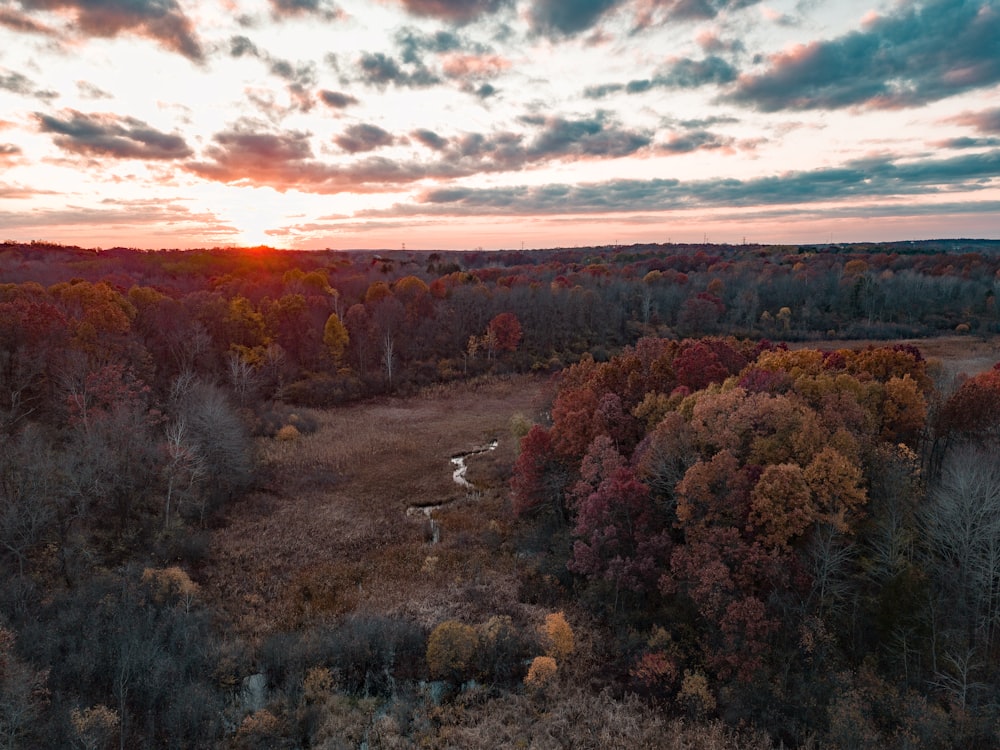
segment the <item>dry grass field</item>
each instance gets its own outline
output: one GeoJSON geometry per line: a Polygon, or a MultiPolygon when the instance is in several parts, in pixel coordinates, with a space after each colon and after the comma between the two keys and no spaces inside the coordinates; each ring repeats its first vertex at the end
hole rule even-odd
{"type": "Polygon", "coordinates": [[[497,613],[516,615],[517,604],[514,562],[504,543],[510,518],[505,479],[518,450],[510,419],[517,413],[533,420],[551,397],[550,381],[526,375],[435,387],[407,399],[381,399],[313,413],[320,423],[317,431],[288,441],[260,437],[258,447],[265,477],[262,488],[231,509],[211,540],[212,555],[202,572],[202,581],[238,630],[255,641],[276,630],[295,628],[352,611],[400,614],[430,626],[450,616],[473,621],[497,613]],[[468,458],[468,477],[477,487],[473,493],[453,482],[451,456],[488,444],[498,438],[497,450],[468,458]],[[406,514],[410,506],[444,505],[433,513],[440,526],[441,542],[432,545],[428,519],[421,513],[406,514]]]}

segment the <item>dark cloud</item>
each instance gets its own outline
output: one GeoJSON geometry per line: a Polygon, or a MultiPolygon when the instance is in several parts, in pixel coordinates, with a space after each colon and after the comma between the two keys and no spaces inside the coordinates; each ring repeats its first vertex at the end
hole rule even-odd
{"type": "Polygon", "coordinates": [[[481,99],[486,99],[494,96],[499,92],[492,84],[484,83],[477,87],[469,86],[463,89],[481,99]]]}
{"type": "Polygon", "coordinates": [[[906,4],[895,13],[870,21],[865,28],[828,41],[818,41],[775,55],[765,73],[741,76],[735,90],[724,99],[766,111],[840,108],[860,105],[882,108],[913,106],[1000,83],[1000,8],[989,0],[936,0],[922,4],[906,4]]]}
{"type": "MultiPolygon", "coordinates": [[[[349,163],[326,163],[313,157],[309,134],[296,131],[275,133],[264,130],[260,123],[244,122],[216,135],[202,160],[187,163],[184,168],[204,178],[229,183],[270,186],[278,190],[296,189],[307,192],[326,193],[369,191],[391,189],[425,179],[449,180],[481,173],[515,171],[553,161],[614,158],[631,155],[651,147],[651,135],[622,128],[601,113],[593,118],[576,120],[554,117],[527,117],[522,121],[532,129],[528,132],[466,133],[447,139],[427,129],[411,132],[412,138],[435,153],[431,160],[393,160],[372,155],[349,163]]],[[[350,153],[363,153],[398,141],[394,136],[375,126],[364,125],[351,127],[336,141],[350,153]]]]}
{"type": "MultiPolygon", "coordinates": [[[[555,116],[545,118],[540,122],[541,130],[526,150],[528,160],[533,161],[558,157],[569,157],[573,158],[596,157],[614,158],[630,155],[650,145],[652,141],[650,134],[622,129],[612,123],[608,123],[605,116],[600,114],[590,119],[570,120],[555,116]]],[[[531,122],[536,118],[524,118],[531,122]]]]}
{"type": "Polygon", "coordinates": [[[667,141],[657,146],[659,150],[668,154],[682,154],[702,150],[711,150],[730,147],[733,143],[733,138],[723,136],[704,130],[692,130],[687,132],[671,134],[667,141]]]}
{"type": "Polygon", "coordinates": [[[230,55],[235,58],[239,58],[245,56],[260,57],[260,51],[252,41],[246,36],[239,35],[231,37],[230,42],[230,55]]]}
{"type": "Polygon", "coordinates": [[[34,114],[41,132],[54,134],[53,141],[62,149],[76,154],[117,158],[160,160],[180,159],[191,155],[191,150],[180,136],[161,132],[136,119],[107,114],[101,115],[88,115],[69,109],[63,119],[39,113],[34,114]]]}
{"type": "Polygon", "coordinates": [[[583,93],[586,98],[600,99],[616,93],[639,94],[655,88],[682,89],[695,88],[707,85],[724,85],[736,80],[738,72],[730,63],[720,57],[712,55],[702,59],[681,58],[670,62],[651,78],[633,80],[625,84],[615,83],[591,86],[586,88],[583,93]]]}
{"type": "Polygon", "coordinates": [[[12,72],[4,74],[0,74],[0,89],[23,95],[31,95],[34,89],[34,85],[31,80],[22,74],[17,72],[12,72]]]}
{"type": "Polygon", "coordinates": [[[380,127],[369,124],[357,124],[351,126],[342,134],[334,138],[334,142],[344,150],[350,153],[368,152],[386,146],[392,145],[395,141],[394,136],[380,127]]]}
{"type": "Polygon", "coordinates": [[[977,112],[967,112],[948,120],[951,122],[972,127],[980,132],[990,134],[1000,134],[1000,107],[994,109],[977,112]]]}
{"type": "Polygon", "coordinates": [[[1000,146],[1000,138],[994,137],[981,137],[977,138],[967,137],[958,137],[935,142],[930,144],[937,148],[961,150],[964,149],[990,147],[995,147],[1000,146]]]}
{"type": "Polygon", "coordinates": [[[337,18],[340,14],[336,7],[324,0],[269,0],[272,11],[272,15],[276,18],[293,17],[307,15],[315,15],[330,20],[337,18]]]}
{"type": "Polygon", "coordinates": [[[530,22],[534,30],[541,33],[557,36],[567,36],[588,30],[607,12],[621,4],[623,0],[577,0],[570,2],[563,0],[535,0],[529,11],[530,22]]]}
{"type": "Polygon", "coordinates": [[[9,8],[0,8],[0,26],[5,27],[17,32],[28,33],[34,33],[49,36],[54,36],[58,33],[52,28],[34,20],[27,15],[9,8]]]}
{"type": "Polygon", "coordinates": [[[274,58],[269,58],[270,66],[270,72],[283,79],[303,85],[312,85],[315,81],[315,67],[312,63],[308,63],[293,65],[290,61],[274,58]]]}
{"type": "Polygon", "coordinates": [[[358,99],[348,94],[341,92],[337,92],[326,90],[322,90],[318,92],[319,98],[328,106],[337,109],[344,109],[348,107],[359,103],[358,99]]]}
{"type": "Polygon", "coordinates": [[[720,85],[729,83],[735,80],[737,76],[737,71],[731,64],[722,58],[714,55],[698,60],[684,58],[672,62],[655,78],[659,85],[672,88],[694,88],[710,84],[720,85]]]}
{"type": "Polygon", "coordinates": [[[412,138],[427,147],[435,151],[441,151],[445,149],[448,144],[448,140],[434,132],[426,129],[418,129],[410,134],[412,138]]]}
{"type": "Polygon", "coordinates": [[[154,40],[165,48],[197,62],[204,61],[204,51],[195,31],[194,25],[175,0],[20,0],[22,7],[27,10],[56,11],[68,11],[74,15],[74,29],[88,36],[105,37],[115,37],[122,33],[130,33],[154,40]]]}
{"type": "MultiPolygon", "coordinates": [[[[676,179],[616,180],[600,183],[571,185],[519,186],[481,189],[454,187],[428,190],[422,197],[422,205],[412,208],[411,213],[436,213],[445,215],[509,214],[513,215],[656,211],[764,205],[791,205],[859,198],[945,194],[960,188],[973,190],[987,187],[988,182],[1000,169],[1000,149],[984,154],[970,154],[947,159],[900,163],[884,158],[851,161],[841,167],[782,174],[746,180],[727,178],[682,182],[676,179]]],[[[405,211],[406,207],[394,207],[393,214],[405,211]]]]}
{"type": "Polygon", "coordinates": [[[388,187],[411,183],[428,175],[427,168],[421,165],[409,165],[378,157],[370,157],[345,166],[327,164],[314,159],[308,133],[294,131],[277,133],[262,132],[255,123],[242,123],[213,137],[213,145],[206,150],[207,159],[186,163],[185,169],[203,178],[228,184],[267,186],[279,191],[296,190],[325,194],[384,190],[388,187]]]}
{"type": "Polygon", "coordinates": [[[59,97],[58,91],[45,90],[37,89],[33,81],[22,74],[15,71],[7,73],[0,73],[0,90],[6,90],[10,92],[43,100],[49,100],[59,97]]]}
{"type": "Polygon", "coordinates": [[[513,6],[513,0],[398,0],[409,13],[419,16],[434,18],[457,24],[469,23],[486,15],[492,15],[502,10],[513,6]]]}
{"type": "Polygon", "coordinates": [[[619,8],[630,9],[634,15],[633,26],[637,30],[676,21],[709,20],[728,10],[736,10],[756,4],[760,0],[576,0],[572,2],[565,0],[533,0],[528,13],[530,25],[535,32],[554,37],[568,37],[588,31],[599,24],[601,20],[619,8]]]}
{"type": "Polygon", "coordinates": [[[410,65],[405,69],[393,58],[381,53],[364,53],[358,62],[361,81],[367,84],[383,88],[390,84],[402,87],[419,88],[427,87],[440,83],[440,79],[422,64],[410,65]]]}
{"type": "Polygon", "coordinates": [[[465,49],[465,43],[458,35],[449,31],[440,30],[434,33],[424,33],[419,30],[407,27],[396,33],[396,42],[399,47],[402,61],[409,64],[422,65],[425,52],[437,54],[465,49]]]}

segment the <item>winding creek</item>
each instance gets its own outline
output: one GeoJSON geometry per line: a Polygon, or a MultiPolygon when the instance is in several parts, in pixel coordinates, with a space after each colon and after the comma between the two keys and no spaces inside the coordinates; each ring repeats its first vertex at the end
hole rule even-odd
{"type": "MultiPolygon", "coordinates": [[[[499,440],[495,438],[486,445],[452,456],[450,460],[454,467],[452,475],[454,483],[468,490],[476,490],[475,485],[466,478],[468,467],[466,462],[469,457],[483,454],[495,450],[499,444],[499,440]]],[[[428,519],[431,536],[431,544],[437,544],[440,540],[440,525],[433,516],[434,511],[456,501],[451,499],[450,501],[433,505],[412,505],[407,508],[406,513],[407,517],[414,517],[423,516],[428,519]]]]}

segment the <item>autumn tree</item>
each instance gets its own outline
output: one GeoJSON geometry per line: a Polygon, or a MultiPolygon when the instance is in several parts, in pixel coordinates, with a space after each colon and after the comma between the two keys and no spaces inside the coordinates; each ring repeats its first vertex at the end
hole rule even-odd
{"type": "Polygon", "coordinates": [[[331,313],[324,326],[323,337],[323,341],[335,362],[339,362],[343,355],[349,343],[349,335],[347,329],[339,317],[336,313],[331,313]]]}
{"type": "Polygon", "coordinates": [[[478,634],[473,627],[454,620],[447,620],[435,627],[428,638],[426,657],[431,676],[437,678],[459,683],[472,676],[472,671],[475,665],[475,658],[478,648],[478,634]]]}
{"type": "Polygon", "coordinates": [[[516,350],[523,336],[522,326],[516,315],[506,311],[494,317],[489,323],[487,329],[495,341],[496,350],[512,352],[516,350]]]}

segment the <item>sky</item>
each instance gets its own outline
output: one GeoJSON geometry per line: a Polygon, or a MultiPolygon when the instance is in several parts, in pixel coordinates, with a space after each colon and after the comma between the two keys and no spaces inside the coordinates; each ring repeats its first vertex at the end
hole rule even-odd
{"type": "Polygon", "coordinates": [[[506,249],[672,242],[779,244],[1000,237],[1000,0],[198,0],[0,0],[0,240],[35,240],[94,247],[183,248],[261,245],[294,249],[506,249]]]}

